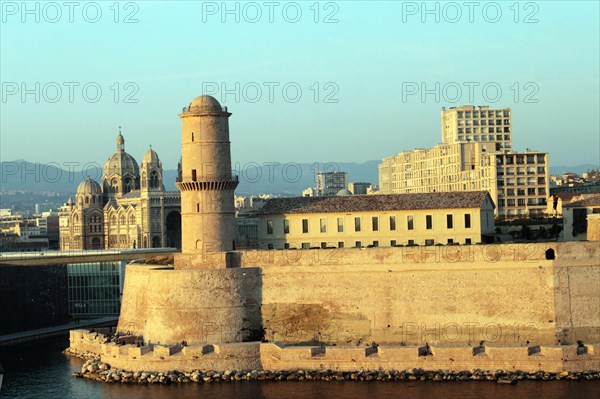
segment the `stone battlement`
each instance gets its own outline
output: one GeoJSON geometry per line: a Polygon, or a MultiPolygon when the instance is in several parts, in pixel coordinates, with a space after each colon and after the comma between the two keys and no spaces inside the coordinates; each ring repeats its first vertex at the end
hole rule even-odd
{"type": "Polygon", "coordinates": [[[543,262],[563,258],[571,260],[577,259],[600,258],[600,247],[597,242],[577,242],[561,243],[547,242],[545,243],[522,243],[471,245],[409,246],[401,247],[347,248],[288,250],[244,250],[224,252],[210,250],[210,245],[201,253],[183,253],[175,256],[175,269],[259,267],[311,266],[362,265],[406,265],[470,263],[482,266],[492,266],[496,263],[513,263],[517,266],[529,263],[543,262]]]}
{"type": "Polygon", "coordinates": [[[98,338],[96,333],[91,333],[85,330],[75,330],[70,333],[71,349],[95,353],[100,356],[101,361],[121,370],[165,372],[169,370],[187,371],[200,370],[292,370],[296,369],[350,371],[361,370],[407,370],[412,369],[460,371],[469,370],[520,370],[526,372],[544,371],[557,373],[565,371],[573,372],[600,369],[600,344],[555,346],[506,347],[490,346],[465,347],[373,346],[360,347],[350,346],[287,346],[277,343],[264,343],[256,342],[181,346],[177,345],[151,345],[139,346],[132,344],[117,345],[113,342],[101,343],[106,336],[98,338]]]}

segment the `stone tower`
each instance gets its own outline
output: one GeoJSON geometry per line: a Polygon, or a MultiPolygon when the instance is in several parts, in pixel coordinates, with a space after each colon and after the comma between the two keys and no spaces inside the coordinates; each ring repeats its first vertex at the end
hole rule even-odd
{"type": "Polygon", "coordinates": [[[182,253],[201,253],[232,250],[236,249],[237,230],[235,224],[234,191],[238,184],[238,178],[232,177],[228,119],[231,115],[214,97],[203,95],[193,99],[179,116],[182,121],[182,175],[176,184],[181,192],[182,253]]]}

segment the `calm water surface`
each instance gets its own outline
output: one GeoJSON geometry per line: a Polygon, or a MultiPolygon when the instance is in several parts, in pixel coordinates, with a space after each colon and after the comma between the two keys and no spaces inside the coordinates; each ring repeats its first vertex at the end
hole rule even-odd
{"type": "Polygon", "coordinates": [[[600,398],[600,381],[579,381],[521,382],[514,386],[485,382],[296,382],[246,382],[232,383],[151,385],[129,384],[107,384],[70,377],[73,371],[79,371],[84,361],[63,356],[60,352],[69,345],[67,336],[9,348],[0,348],[0,360],[7,372],[0,394],[0,398],[48,399],[57,398],[122,398],[135,399],[174,398],[182,399],[197,398],[242,399],[258,398],[273,399],[277,398],[290,399],[319,398],[327,399],[382,398],[424,399],[437,398],[457,399],[480,398],[542,398],[546,399],[567,398],[571,399],[600,398]]]}

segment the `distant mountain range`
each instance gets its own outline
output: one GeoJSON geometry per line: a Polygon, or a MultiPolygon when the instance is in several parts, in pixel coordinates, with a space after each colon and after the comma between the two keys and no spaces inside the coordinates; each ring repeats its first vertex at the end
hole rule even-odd
{"type": "MultiPolygon", "coordinates": [[[[260,165],[255,162],[232,172],[239,176],[240,183],[236,191],[237,195],[254,195],[264,193],[271,193],[286,196],[292,196],[301,195],[302,190],[315,185],[315,173],[323,171],[342,171],[347,172],[347,182],[367,182],[378,185],[378,169],[379,159],[360,163],[347,162],[339,163],[330,162],[316,163],[271,163],[260,165]]],[[[8,191],[15,190],[35,193],[52,192],[71,194],[75,193],[78,185],[86,176],[99,181],[102,173],[101,169],[96,166],[88,168],[84,171],[63,169],[56,163],[45,164],[35,163],[23,160],[7,162],[0,162],[0,191],[8,191]]],[[[550,167],[550,173],[555,175],[571,172],[579,174],[599,166],[590,164],[574,166],[556,166],[550,167]]],[[[166,190],[175,190],[176,170],[164,170],[164,182],[166,190]]]]}

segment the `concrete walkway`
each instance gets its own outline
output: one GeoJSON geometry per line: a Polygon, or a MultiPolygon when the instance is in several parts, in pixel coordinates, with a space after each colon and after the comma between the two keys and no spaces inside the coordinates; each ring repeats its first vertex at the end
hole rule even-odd
{"type": "Polygon", "coordinates": [[[73,329],[86,328],[97,326],[112,326],[117,325],[118,317],[105,317],[103,318],[81,320],[78,322],[71,322],[66,324],[33,330],[24,331],[22,332],[4,335],[0,335],[0,347],[26,342],[49,337],[61,335],[63,333],[73,329]]]}

